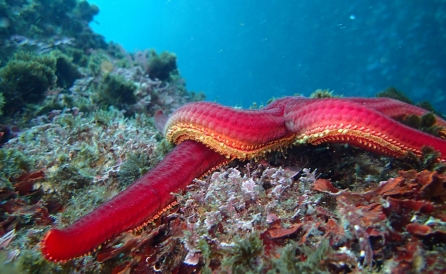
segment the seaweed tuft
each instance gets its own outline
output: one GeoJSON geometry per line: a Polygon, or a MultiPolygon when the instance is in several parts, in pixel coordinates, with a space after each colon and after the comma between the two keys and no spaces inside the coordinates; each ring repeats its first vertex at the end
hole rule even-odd
{"type": "Polygon", "coordinates": [[[33,165],[33,161],[31,157],[28,157],[18,149],[13,148],[9,149],[4,149],[0,149],[0,174],[1,180],[7,182],[9,178],[17,177],[25,172],[29,172],[33,165]]]}
{"type": "Polygon", "coordinates": [[[136,153],[131,153],[127,155],[126,161],[122,164],[118,173],[119,182],[120,186],[124,189],[130,184],[143,175],[150,169],[151,165],[150,157],[147,153],[143,152],[134,152],[136,153]]]}
{"type": "Polygon", "coordinates": [[[436,125],[436,116],[431,112],[425,114],[421,116],[413,115],[408,115],[403,118],[401,122],[408,126],[432,135],[437,136],[435,137],[445,138],[445,131],[444,127],[436,125]]]}
{"type": "Polygon", "coordinates": [[[6,65],[6,66],[0,69],[0,77],[2,78],[2,82],[0,82],[0,91],[5,98],[5,103],[3,111],[8,114],[20,111],[25,105],[38,103],[44,99],[46,90],[55,83],[56,59],[53,55],[48,54],[39,56],[28,52],[17,52],[12,58],[6,65]]]}
{"type": "Polygon", "coordinates": [[[54,264],[53,266],[47,261],[38,253],[34,251],[26,251],[21,254],[19,264],[22,268],[27,270],[27,273],[50,273],[50,270],[54,271],[55,269],[54,264]]]}
{"type": "Polygon", "coordinates": [[[66,55],[58,51],[52,53],[56,60],[56,71],[55,71],[57,78],[57,87],[68,88],[72,87],[74,83],[77,79],[81,78],[81,74],[78,69],[76,65],[73,64],[73,59],[66,55]]]}
{"type": "Polygon", "coordinates": [[[148,73],[151,79],[158,79],[162,81],[166,81],[170,79],[171,74],[176,74],[177,72],[176,55],[168,52],[163,52],[159,55],[154,51],[150,51],[150,59],[148,67],[148,73]]]}
{"type": "Polygon", "coordinates": [[[125,108],[125,106],[130,105],[136,103],[136,97],[134,93],[137,87],[131,82],[126,80],[120,76],[115,76],[111,74],[107,74],[103,79],[99,87],[99,91],[98,93],[99,97],[99,101],[105,103],[105,104],[114,106],[121,109],[125,108]]]}
{"type": "Polygon", "coordinates": [[[3,110],[2,110],[5,103],[4,97],[2,93],[0,91],[0,116],[4,115],[3,114],[3,110]]]}
{"type": "Polygon", "coordinates": [[[319,245],[315,250],[307,246],[299,246],[297,243],[293,241],[289,244],[283,248],[279,250],[280,257],[277,259],[273,259],[273,264],[274,268],[267,273],[329,273],[327,266],[323,262],[325,258],[329,255],[332,250],[329,243],[329,240],[325,239],[319,245]],[[301,260],[301,258],[306,258],[305,260],[301,260]]]}
{"type": "Polygon", "coordinates": [[[207,241],[203,239],[199,239],[198,242],[198,248],[200,249],[203,259],[204,264],[201,270],[201,273],[206,274],[210,274],[212,273],[212,269],[210,267],[210,263],[212,259],[212,251],[211,247],[207,242],[207,241]]]}
{"type": "Polygon", "coordinates": [[[446,170],[446,165],[439,160],[439,158],[441,155],[439,152],[428,146],[424,146],[422,149],[422,155],[419,157],[414,154],[415,153],[410,152],[402,159],[396,161],[395,166],[396,166],[404,170],[409,170],[413,169],[418,171],[427,170],[432,171],[436,171],[439,173],[444,173],[446,170]]]}
{"type": "Polygon", "coordinates": [[[316,89],[310,96],[310,98],[338,98],[343,96],[341,95],[336,95],[332,93],[334,92],[327,89],[316,89]]]}
{"type": "Polygon", "coordinates": [[[222,261],[222,265],[225,267],[230,267],[233,273],[244,273],[248,271],[257,271],[260,266],[257,260],[263,253],[264,249],[263,242],[260,238],[260,234],[256,232],[250,234],[246,237],[236,241],[233,247],[229,252],[229,256],[222,261]]]}
{"type": "Polygon", "coordinates": [[[395,99],[406,103],[414,105],[414,102],[411,100],[402,92],[393,87],[389,87],[382,91],[376,94],[376,97],[383,97],[395,99]]]}

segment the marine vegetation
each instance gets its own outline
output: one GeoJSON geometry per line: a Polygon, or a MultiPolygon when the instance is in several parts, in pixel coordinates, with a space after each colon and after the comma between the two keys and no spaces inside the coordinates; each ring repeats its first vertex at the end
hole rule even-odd
{"type": "Polygon", "coordinates": [[[89,48],[106,48],[107,45],[101,36],[91,31],[88,24],[99,11],[98,6],[89,4],[87,1],[67,0],[39,0],[25,1],[20,0],[16,1],[1,1],[0,5],[2,13],[0,14],[6,22],[6,27],[0,29],[1,46],[0,55],[1,61],[5,61],[14,49],[14,46],[25,47],[26,51],[35,49],[39,52],[45,52],[51,49],[55,49],[64,44],[70,44],[79,49],[85,50],[89,48]],[[76,40],[71,38],[76,36],[76,40]]]}
{"type": "Polygon", "coordinates": [[[15,54],[11,59],[4,67],[0,69],[0,76],[2,80],[0,83],[0,90],[4,95],[5,100],[4,107],[5,111],[9,114],[17,112],[26,107],[40,103],[45,99],[47,94],[50,89],[63,88],[70,88],[81,75],[76,66],[72,64],[70,58],[61,52],[57,51],[42,55],[36,55],[30,52],[21,52],[15,54]]]}
{"type": "Polygon", "coordinates": [[[167,52],[163,52],[159,55],[154,51],[150,51],[149,55],[149,62],[147,72],[152,79],[158,79],[162,81],[168,80],[173,74],[177,73],[176,57],[174,54],[167,52]]]}
{"type": "Polygon", "coordinates": [[[5,103],[5,101],[4,97],[2,93],[0,93],[0,116],[4,115],[3,114],[3,107],[5,103]]]}
{"type": "Polygon", "coordinates": [[[426,103],[419,103],[424,109],[400,101],[413,102],[399,91],[385,92],[385,97],[397,95],[400,100],[384,98],[340,98],[328,90],[317,90],[311,98],[299,97],[273,98],[267,106],[254,105],[252,110],[243,110],[208,102],[190,103],[204,99],[204,94],[187,90],[177,68],[175,54],[146,50],[129,53],[116,43],[107,43],[87,26],[99,9],[85,1],[18,0],[0,2],[0,15],[10,23],[0,30],[0,108],[2,112],[0,130],[0,269],[12,273],[273,273],[439,273],[446,268],[445,167],[445,120],[426,103]],[[44,9],[49,16],[41,16],[44,9]]]}
{"type": "MultiPolygon", "coordinates": [[[[192,179],[227,163],[229,158],[237,158],[243,160],[264,157],[270,150],[281,150],[292,144],[349,143],[363,149],[398,158],[404,157],[410,152],[421,157],[423,146],[428,144],[441,153],[436,161],[443,161],[446,153],[446,141],[407,127],[390,118],[401,114],[394,109],[400,109],[408,114],[425,111],[392,99],[352,98],[309,99],[301,97],[289,97],[280,99],[257,111],[243,111],[205,102],[186,105],[175,112],[167,121],[161,116],[157,117],[165,122],[165,137],[172,142],[181,143],[154,168],[117,196],[65,229],[51,229],[42,240],[42,252],[47,260],[64,262],[88,252],[103,242],[129,230],[138,231],[147,224],[157,221],[161,215],[172,210],[178,203],[170,192],[184,190],[192,179]],[[218,124],[226,125],[236,131],[228,131],[218,124]],[[251,123],[247,131],[242,130],[247,122],[251,123]],[[412,136],[408,140],[399,136],[412,136]],[[132,200],[133,205],[128,205],[127,200],[132,200]],[[333,115],[328,113],[337,113],[336,119],[333,115]],[[352,120],[352,112],[356,120],[352,120]]],[[[315,175],[307,170],[300,180],[304,182],[312,182],[316,191],[336,195],[338,218],[319,227],[323,222],[308,222],[309,216],[297,223],[283,220],[287,215],[277,210],[282,207],[296,210],[294,199],[302,195],[290,195],[289,191],[293,186],[293,179],[301,170],[280,170],[264,171],[260,178],[271,178],[275,180],[261,180],[263,191],[252,178],[242,183],[235,181],[224,185],[234,190],[217,187],[218,191],[200,189],[204,196],[200,206],[211,210],[202,221],[198,221],[199,216],[187,211],[185,219],[196,219],[185,226],[191,229],[186,235],[185,245],[188,252],[185,256],[185,263],[195,265],[200,257],[193,239],[201,239],[201,231],[220,238],[214,249],[223,250],[222,242],[232,239],[230,229],[237,231],[261,230],[263,242],[268,233],[270,242],[303,231],[301,238],[302,244],[312,235],[317,236],[321,232],[329,233],[340,230],[337,226],[350,227],[351,239],[359,240],[357,249],[348,251],[345,256],[342,249],[331,253],[326,266],[339,271],[363,269],[373,267],[374,255],[371,244],[365,239],[369,239],[369,225],[375,227],[377,235],[384,235],[381,222],[385,220],[386,206],[379,203],[381,195],[388,195],[388,185],[378,188],[376,193],[357,208],[351,203],[356,195],[337,189],[326,179],[315,180],[315,175]],[[358,218],[366,211],[373,211],[370,220],[358,218]],[[338,257],[345,257],[342,264],[337,264],[338,257]],[[264,203],[259,201],[263,197],[267,199],[264,203]],[[239,195],[235,188],[241,188],[239,195]],[[237,203],[238,194],[242,200],[237,203]],[[222,221],[229,223],[219,226],[222,221]],[[266,194],[258,194],[258,189],[266,194]]],[[[261,254],[259,247],[266,245],[266,255],[273,251],[274,243],[247,246],[248,242],[254,243],[259,241],[248,236],[248,241],[237,241],[229,259],[222,260],[220,267],[230,266],[233,271],[246,270],[242,263],[254,270],[267,264],[255,258],[261,254]]],[[[153,263],[158,270],[170,270],[173,263],[178,263],[178,259],[166,261],[159,256],[153,263]]],[[[98,257],[102,261],[115,255],[108,246],[105,253],[99,252],[98,257]]],[[[318,213],[335,217],[331,210],[320,208],[318,213]]],[[[341,245],[346,240],[336,233],[333,240],[341,245]]],[[[152,255],[136,248],[137,257],[152,255]]],[[[177,231],[168,241],[174,241],[182,235],[177,231]]],[[[173,249],[162,251],[168,259],[170,252],[179,252],[173,249]]],[[[138,263],[135,259],[126,264],[126,268],[138,263]]],[[[437,119],[438,126],[446,125],[445,120],[437,119]]],[[[228,179],[237,178],[237,173],[226,175],[228,179]]],[[[138,247],[139,241],[123,244],[138,247]]],[[[321,196],[310,197],[317,203],[321,196]]],[[[314,212],[315,207],[311,206],[306,213],[314,212]]],[[[214,255],[218,257],[225,253],[221,251],[214,255]]],[[[206,263],[208,269],[213,267],[210,263],[206,263]]],[[[394,213],[393,209],[388,212],[390,216],[394,213]]]]}
{"type": "Polygon", "coordinates": [[[114,106],[118,108],[123,108],[127,105],[136,104],[136,97],[134,94],[137,88],[132,82],[126,80],[122,77],[107,74],[102,80],[102,81],[98,88],[99,103],[101,103],[106,106],[110,105],[114,106]]]}
{"type": "Polygon", "coordinates": [[[26,52],[20,52],[15,54],[5,67],[0,69],[0,76],[2,80],[0,83],[0,90],[5,98],[4,112],[10,112],[9,113],[18,111],[27,104],[37,103],[41,101],[45,98],[45,93],[49,87],[55,84],[56,79],[55,75],[56,65],[56,58],[51,55],[45,55],[39,56],[26,52]]]}
{"type": "Polygon", "coordinates": [[[226,258],[222,262],[222,266],[231,269],[232,273],[246,273],[251,271],[260,272],[262,268],[256,261],[263,253],[264,248],[263,246],[263,242],[260,238],[260,234],[255,232],[248,235],[244,238],[237,240],[235,240],[234,244],[230,249],[226,258]]]}

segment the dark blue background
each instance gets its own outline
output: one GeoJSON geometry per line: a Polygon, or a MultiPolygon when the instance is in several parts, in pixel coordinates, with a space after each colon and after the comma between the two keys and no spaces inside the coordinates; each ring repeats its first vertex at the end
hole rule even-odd
{"type": "Polygon", "coordinates": [[[248,106],[253,102],[262,103],[274,96],[291,95],[297,93],[308,95],[317,88],[329,89],[346,96],[371,96],[391,85],[406,93],[414,100],[431,100],[442,112],[446,110],[445,66],[446,62],[446,0],[415,1],[399,0],[395,1],[381,0],[336,1],[318,0],[282,1],[234,0],[193,1],[179,0],[153,1],[144,0],[123,1],[94,0],[101,10],[96,19],[101,25],[92,24],[95,30],[110,40],[120,43],[128,50],[151,48],[161,51],[165,50],[176,53],[181,74],[186,80],[188,89],[205,92],[208,100],[216,100],[222,104],[248,106]]]}

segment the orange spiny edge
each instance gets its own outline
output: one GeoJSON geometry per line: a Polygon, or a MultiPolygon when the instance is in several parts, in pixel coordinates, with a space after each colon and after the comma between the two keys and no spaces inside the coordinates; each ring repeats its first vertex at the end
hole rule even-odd
{"type": "MultiPolygon", "coordinates": [[[[446,141],[439,139],[409,128],[388,118],[385,114],[378,112],[371,107],[361,107],[345,98],[341,105],[340,99],[324,99],[282,98],[262,110],[243,113],[243,122],[233,122],[228,117],[238,112],[230,108],[223,108],[216,105],[209,105],[207,113],[199,118],[211,117],[212,123],[205,127],[193,124],[194,119],[188,119],[188,112],[180,114],[180,122],[170,121],[166,130],[169,139],[179,145],[170,153],[152,170],[135,183],[136,186],[144,188],[149,192],[131,207],[138,213],[138,217],[130,217],[123,209],[129,199],[142,197],[133,185],[116,200],[111,200],[116,209],[104,211],[105,206],[93,211],[96,218],[86,218],[64,229],[54,229],[48,232],[42,242],[42,252],[48,260],[63,262],[78,257],[83,253],[88,254],[103,243],[103,239],[114,237],[129,229],[120,227],[114,221],[117,215],[131,225],[133,230],[140,227],[141,220],[153,220],[159,217],[159,204],[152,205],[150,201],[158,198],[156,192],[150,191],[155,185],[157,191],[161,191],[164,204],[172,200],[170,193],[182,190],[195,178],[207,173],[235,158],[250,159],[262,156],[271,150],[280,150],[294,143],[346,142],[373,151],[400,157],[411,150],[417,155],[423,144],[427,143],[442,153],[442,159],[446,161],[446,141]],[[373,128],[367,128],[370,123],[365,122],[373,118],[380,118],[385,123],[373,128]],[[346,126],[334,118],[339,112],[345,116],[345,121],[353,123],[346,126]],[[300,126],[304,125],[311,129],[296,134],[294,122],[300,126]],[[140,204],[149,207],[153,211],[141,213],[137,210],[140,204]],[[318,122],[333,122],[331,127],[317,128],[318,122]],[[165,180],[169,180],[168,189],[163,188],[165,180]],[[101,228],[105,225],[113,228],[107,231],[101,228]],[[299,113],[293,113],[293,109],[304,109],[299,113]],[[351,119],[360,114],[360,119],[351,119]],[[312,106],[306,110],[304,106],[312,106]],[[155,180],[150,182],[149,177],[155,180]],[[72,237],[77,237],[75,242],[72,237]],[[337,105],[341,107],[333,109],[337,105]]],[[[200,109],[201,104],[188,104],[190,114],[200,109]]]]}
{"type": "Polygon", "coordinates": [[[406,155],[410,151],[419,156],[421,155],[421,151],[417,149],[407,147],[399,142],[388,137],[380,133],[377,133],[373,131],[367,131],[362,128],[353,129],[341,128],[328,129],[326,128],[318,128],[302,134],[296,137],[296,144],[309,143],[316,145],[326,142],[352,143],[362,147],[368,148],[376,152],[385,154],[397,157],[406,155]]]}
{"type": "MultiPolygon", "coordinates": [[[[199,121],[195,115],[202,105],[192,103],[187,106],[187,111],[183,111],[169,120],[166,130],[166,137],[169,141],[178,144],[186,140],[193,140],[204,144],[220,154],[224,155],[228,158],[234,158],[245,160],[263,156],[268,152],[288,147],[289,145],[306,143],[317,144],[325,142],[339,142],[349,143],[365,149],[395,157],[402,157],[410,151],[419,156],[423,142],[442,153],[442,160],[446,161],[446,145],[432,137],[398,123],[386,116],[387,109],[382,109],[387,101],[379,100],[368,107],[358,103],[361,98],[343,99],[298,99],[283,98],[264,109],[265,116],[259,116],[262,110],[244,113],[244,118],[248,121],[244,124],[240,123],[229,124],[227,117],[235,115],[240,111],[229,108],[216,107],[217,114],[207,111],[205,116],[202,112],[199,121]],[[292,115],[294,110],[305,109],[308,105],[315,111],[319,110],[315,115],[321,120],[314,123],[332,122],[332,125],[321,127],[311,128],[311,124],[306,126],[311,129],[296,135],[294,118],[298,123],[300,114],[304,124],[310,116],[305,116],[308,110],[292,115]],[[265,113],[270,113],[277,105],[279,110],[283,104],[287,105],[282,115],[272,117],[275,123],[267,123],[268,117],[265,113]],[[385,124],[372,128],[368,127],[367,119],[382,119],[385,124]],[[346,119],[345,121],[329,120],[339,112],[346,119]],[[255,134],[265,134],[266,140],[262,142],[255,134]],[[199,124],[201,120],[212,120],[212,123],[199,124]],[[260,131],[247,130],[246,126],[251,126],[260,131]],[[226,117],[219,123],[218,115],[226,117]],[[360,115],[360,120],[352,119],[355,115],[360,115]],[[406,138],[412,134],[417,135],[412,138],[406,138]],[[188,113],[193,116],[188,119],[188,113]],[[374,107],[382,111],[376,111],[374,107]],[[275,135],[274,132],[281,132],[275,135]],[[265,126],[269,129],[265,131],[265,126]]],[[[410,106],[399,104],[400,111],[405,108],[411,111],[410,106]]]]}
{"type": "MultiPolygon", "coordinates": [[[[180,204],[178,203],[176,199],[169,204],[165,207],[159,211],[151,218],[140,225],[126,232],[137,232],[143,229],[144,227],[158,219],[167,212],[180,204]]],[[[223,166],[229,163],[230,161],[228,160],[219,165],[214,167],[210,169],[199,178],[201,178],[206,176],[223,166]]]]}
{"type": "Polygon", "coordinates": [[[150,223],[151,223],[158,219],[164,214],[169,211],[173,208],[177,206],[179,203],[175,200],[173,201],[165,207],[157,212],[154,216],[140,225],[127,231],[128,232],[137,232],[141,230],[150,223]]]}
{"type": "MultiPolygon", "coordinates": [[[[121,235],[128,232],[137,232],[141,230],[150,223],[154,222],[156,220],[162,216],[164,214],[172,209],[178,205],[178,202],[175,200],[169,204],[159,211],[152,217],[151,218],[140,225],[136,227],[124,232],[120,234],[121,235]]],[[[88,256],[97,251],[101,249],[103,245],[107,244],[112,239],[108,239],[102,244],[90,251],[80,256],[78,256],[71,259],[78,259],[83,257],[88,256]]],[[[56,260],[54,259],[46,253],[42,253],[46,259],[55,263],[62,264],[63,264],[69,261],[67,260],[56,260]]],[[[44,237],[42,241],[42,247],[41,249],[43,252],[44,248],[44,244],[47,237],[54,232],[50,231],[44,236],[44,237]]],[[[112,238],[119,237],[119,236],[120,235],[114,237],[112,238]]]]}
{"type": "Polygon", "coordinates": [[[48,254],[49,253],[44,252],[46,239],[52,234],[50,233],[56,233],[52,230],[51,230],[47,232],[41,242],[41,250],[42,254],[46,260],[50,261],[57,264],[62,264],[66,263],[71,260],[78,259],[87,256],[91,255],[91,253],[96,251],[96,247],[93,251],[90,251],[82,255],[74,257],[69,260],[61,260],[55,259],[48,254]]]}
{"type": "Polygon", "coordinates": [[[50,235],[52,232],[51,230],[46,233],[45,234],[41,241],[41,251],[44,258],[50,261],[57,263],[64,263],[67,261],[62,261],[54,260],[48,253],[44,252],[45,247],[45,243],[47,239],[50,235]]]}
{"type": "Polygon", "coordinates": [[[123,192],[117,195],[85,216],[80,218],[71,225],[64,228],[53,228],[45,235],[41,244],[42,253],[47,260],[63,262],[88,254],[106,241],[115,237],[146,222],[150,219],[157,218],[160,208],[164,208],[174,200],[171,193],[181,191],[195,178],[226,161],[226,158],[203,144],[192,141],[184,141],[167,154],[162,161],[130,186],[123,192]],[[127,202],[132,199],[132,204],[127,202]]]}
{"type": "Polygon", "coordinates": [[[292,146],[295,136],[289,135],[283,138],[272,141],[262,144],[251,144],[234,140],[224,135],[220,135],[213,130],[195,126],[195,125],[188,123],[177,123],[179,124],[172,125],[167,132],[166,137],[170,142],[178,144],[186,140],[194,140],[203,144],[223,155],[225,155],[229,158],[235,158],[243,160],[251,159],[265,154],[274,150],[280,150],[284,147],[292,146]]]}
{"type": "Polygon", "coordinates": [[[205,178],[203,177],[207,176],[218,169],[226,165],[232,161],[233,160],[235,159],[230,159],[215,167],[210,169],[201,176],[200,175],[199,179],[205,178]]]}

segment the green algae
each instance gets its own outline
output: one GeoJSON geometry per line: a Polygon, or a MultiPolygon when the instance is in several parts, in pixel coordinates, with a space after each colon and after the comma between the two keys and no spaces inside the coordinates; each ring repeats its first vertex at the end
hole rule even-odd
{"type": "Polygon", "coordinates": [[[120,188],[124,189],[130,184],[150,170],[151,164],[150,156],[147,153],[137,152],[135,153],[131,153],[126,156],[126,160],[123,163],[118,173],[120,188]]]}
{"type": "Polygon", "coordinates": [[[327,89],[317,89],[308,97],[313,98],[339,98],[343,97],[342,95],[338,95],[334,94],[334,91],[331,91],[327,89]]]}
{"type": "Polygon", "coordinates": [[[446,172],[446,165],[440,161],[441,154],[437,151],[430,147],[425,146],[421,149],[422,153],[420,157],[411,152],[410,152],[400,160],[395,160],[395,166],[404,170],[409,170],[413,169],[419,171],[426,170],[433,171],[437,171],[438,173],[442,173],[446,172]]]}
{"type": "Polygon", "coordinates": [[[7,149],[3,148],[0,151],[0,179],[1,187],[10,186],[9,179],[17,177],[26,172],[30,172],[34,164],[34,159],[25,155],[20,149],[12,148],[7,149]]]}
{"type": "Polygon", "coordinates": [[[4,115],[3,114],[3,107],[5,103],[5,99],[4,98],[3,93],[0,92],[0,116],[4,115]]]}
{"type": "Polygon", "coordinates": [[[163,52],[159,54],[152,50],[149,54],[149,58],[148,71],[147,71],[151,79],[158,79],[162,81],[170,80],[169,79],[173,74],[177,74],[176,55],[168,52],[163,52]]]}
{"type": "Polygon", "coordinates": [[[385,89],[385,90],[378,93],[376,95],[377,98],[383,97],[395,99],[409,104],[414,105],[414,102],[406,95],[401,91],[400,91],[393,87],[389,87],[385,89]]]}
{"type": "Polygon", "coordinates": [[[103,79],[101,83],[98,88],[99,102],[108,105],[114,106],[119,108],[123,108],[127,105],[136,103],[136,98],[134,94],[137,87],[130,81],[126,81],[123,77],[107,74],[103,79]]]}
{"type": "Polygon", "coordinates": [[[440,138],[444,136],[444,132],[445,128],[441,126],[436,125],[436,120],[437,122],[436,116],[431,112],[430,112],[421,116],[415,115],[408,115],[402,118],[401,121],[404,124],[408,126],[421,131],[440,138]]]}
{"type": "Polygon", "coordinates": [[[255,232],[235,241],[234,246],[230,249],[227,257],[223,259],[222,264],[223,267],[227,267],[231,269],[232,273],[248,273],[252,271],[257,272],[261,269],[261,266],[257,260],[263,255],[264,249],[263,242],[260,238],[260,233],[255,232]]]}
{"type": "Polygon", "coordinates": [[[300,245],[293,241],[284,247],[278,250],[280,257],[277,259],[273,259],[272,262],[274,268],[268,272],[268,274],[279,273],[300,273],[304,274],[321,273],[329,273],[328,268],[321,263],[332,251],[329,240],[325,239],[320,242],[317,248],[313,248],[300,245]],[[303,254],[306,258],[303,262],[297,254],[303,254]]]}
{"type": "Polygon", "coordinates": [[[6,65],[6,66],[0,69],[0,76],[3,80],[0,84],[0,90],[3,94],[6,102],[3,109],[5,113],[10,113],[18,111],[27,104],[33,104],[41,102],[44,99],[46,90],[55,83],[56,59],[53,55],[44,55],[40,56],[34,55],[28,52],[17,52],[12,58],[6,65]]]}

